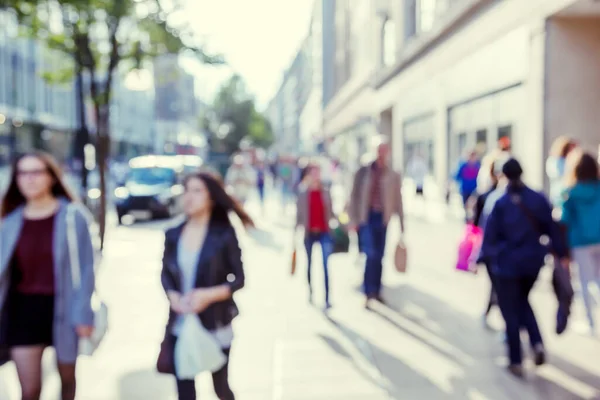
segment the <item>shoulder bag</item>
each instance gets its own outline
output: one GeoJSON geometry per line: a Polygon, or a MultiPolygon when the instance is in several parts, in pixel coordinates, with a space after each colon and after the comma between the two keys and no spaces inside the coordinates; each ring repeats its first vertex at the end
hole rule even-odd
{"type": "MultiPolygon", "coordinates": [[[[79,353],[83,355],[92,355],[99,346],[108,329],[108,310],[106,305],[100,298],[95,289],[91,299],[91,304],[94,315],[94,329],[92,335],[88,338],[81,338],[79,342],[79,353]]],[[[81,287],[81,268],[79,256],[79,251],[77,239],[76,222],[76,214],[78,211],[78,207],[72,203],[67,208],[67,244],[71,268],[72,284],[75,291],[81,287]]],[[[94,260],[94,267],[98,264],[94,260]]]]}

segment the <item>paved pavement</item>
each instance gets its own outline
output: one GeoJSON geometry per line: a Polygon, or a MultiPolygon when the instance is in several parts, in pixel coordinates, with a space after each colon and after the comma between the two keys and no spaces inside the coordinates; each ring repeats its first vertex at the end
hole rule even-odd
{"type": "MultiPolygon", "coordinates": [[[[547,277],[543,277],[534,294],[534,303],[544,330],[550,357],[549,364],[537,370],[530,368],[528,380],[521,382],[510,377],[503,371],[504,353],[498,334],[484,330],[480,317],[487,290],[486,278],[453,271],[454,250],[462,229],[457,220],[414,216],[408,219],[409,271],[406,275],[395,274],[387,262],[385,276],[387,306],[377,306],[371,311],[364,309],[359,289],[362,274],[355,254],[337,255],[331,259],[332,299],[334,308],[327,314],[307,304],[304,258],[300,255],[298,276],[289,277],[289,257],[292,244],[291,216],[271,201],[262,215],[253,205],[252,210],[263,230],[244,237],[243,244],[248,284],[237,296],[242,313],[235,323],[236,338],[232,356],[231,381],[239,400],[325,400],[442,399],[535,400],[600,399],[600,342],[571,332],[560,338],[552,334],[553,311],[555,306],[547,277]]],[[[173,379],[155,374],[153,365],[157,354],[168,306],[161,291],[159,277],[163,223],[142,223],[134,226],[113,228],[107,247],[106,261],[98,284],[111,309],[111,329],[102,347],[93,358],[81,359],[79,371],[79,400],[167,400],[176,398],[173,379]]],[[[18,396],[14,369],[10,365],[0,369],[0,400],[17,400],[18,396]]],[[[48,352],[45,400],[56,400],[57,378],[52,368],[52,354],[48,352]]],[[[199,399],[215,400],[208,375],[198,379],[199,399]]],[[[315,263],[313,277],[318,301],[322,290],[322,269],[315,263]]],[[[397,229],[392,226],[389,241],[394,244],[397,229]]],[[[495,314],[493,324],[500,329],[502,320],[495,314]]],[[[575,318],[582,319],[582,311],[578,308],[575,318]]]]}

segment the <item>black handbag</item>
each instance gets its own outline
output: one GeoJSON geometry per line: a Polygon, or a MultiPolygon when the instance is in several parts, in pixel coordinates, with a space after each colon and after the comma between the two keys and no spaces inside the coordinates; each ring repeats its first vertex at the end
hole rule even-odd
{"type": "Polygon", "coordinates": [[[156,368],[159,373],[175,375],[175,337],[171,333],[167,331],[163,340],[160,346],[160,349],[156,364],[156,368]]]}

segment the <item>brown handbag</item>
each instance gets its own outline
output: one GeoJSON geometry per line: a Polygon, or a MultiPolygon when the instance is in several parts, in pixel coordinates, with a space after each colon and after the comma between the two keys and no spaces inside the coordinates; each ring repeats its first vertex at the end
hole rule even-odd
{"type": "Polygon", "coordinates": [[[394,259],[396,270],[401,273],[406,273],[407,267],[407,250],[404,243],[401,242],[397,244],[395,251],[394,259]]]}
{"type": "Polygon", "coordinates": [[[163,340],[160,346],[160,351],[157,359],[156,368],[159,373],[175,375],[175,358],[174,354],[175,350],[175,340],[172,334],[167,331],[163,340]]]}
{"type": "Polygon", "coordinates": [[[296,271],[297,263],[297,253],[295,248],[292,253],[291,262],[291,275],[294,275],[296,271]]]}

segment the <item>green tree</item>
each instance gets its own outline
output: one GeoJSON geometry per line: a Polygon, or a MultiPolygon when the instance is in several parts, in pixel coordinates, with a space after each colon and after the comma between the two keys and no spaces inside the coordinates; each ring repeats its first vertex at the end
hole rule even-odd
{"type": "Polygon", "coordinates": [[[213,102],[213,110],[218,120],[222,123],[230,125],[231,129],[225,137],[219,137],[218,132],[214,132],[213,143],[213,148],[232,154],[240,149],[240,143],[244,140],[249,141],[252,145],[265,148],[270,146],[273,142],[273,133],[270,125],[264,116],[256,110],[255,101],[248,91],[242,78],[238,75],[234,75],[222,85],[213,102]]]}
{"type": "Polygon", "coordinates": [[[181,0],[172,0],[164,3],[160,0],[0,0],[0,8],[10,8],[17,16],[25,35],[43,40],[50,49],[57,50],[72,58],[76,66],[75,70],[57,71],[46,77],[50,79],[72,79],[74,73],[87,73],[90,77],[90,90],[93,103],[97,131],[94,139],[97,165],[99,169],[101,190],[99,220],[100,234],[103,246],[106,223],[107,198],[106,193],[106,170],[110,149],[110,112],[111,96],[115,75],[126,69],[139,68],[146,58],[186,52],[196,55],[201,62],[209,64],[223,64],[222,57],[206,55],[201,46],[195,44],[194,36],[186,25],[175,25],[173,21],[182,19],[182,9],[181,0]]]}

